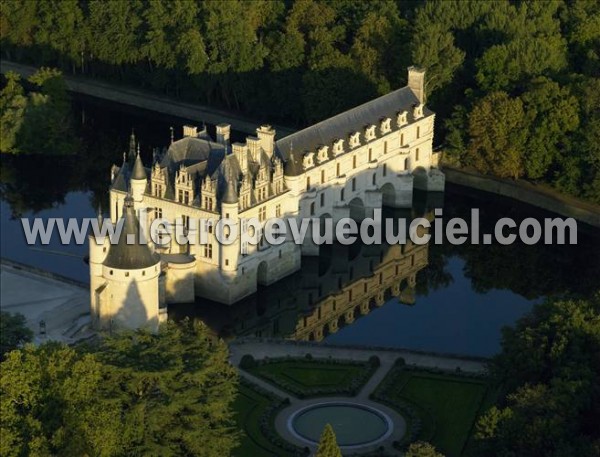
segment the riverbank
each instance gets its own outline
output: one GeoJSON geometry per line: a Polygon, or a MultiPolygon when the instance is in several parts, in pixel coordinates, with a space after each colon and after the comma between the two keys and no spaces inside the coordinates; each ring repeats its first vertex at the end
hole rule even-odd
{"type": "MultiPolygon", "coordinates": [[[[236,113],[203,105],[188,103],[144,91],[84,77],[64,74],[65,82],[69,91],[104,100],[156,112],[167,115],[191,120],[199,125],[203,123],[211,124],[230,123],[235,130],[254,135],[259,125],[254,121],[236,113]]],[[[28,77],[36,71],[35,67],[0,59],[0,70],[3,74],[8,71],[13,71],[24,77],[28,77]]],[[[272,125],[276,130],[279,139],[293,133],[295,129],[279,125],[272,125]]]]}
{"type": "Polygon", "coordinates": [[[600,228],[600,206],[560,193],[548,186],[521,180],[516,181],[480,174],[472,170],[458,168],[444,165],[443,170],[448,182],[508,197],[567,217],[571,217],[594,227],[600,228]]]}
{"type": "Polygon", "coordinates": [[[89,294],[87,286],[76,281],[31,267],[4,259],[0,259],[0,302],[2,311],[22,314],[26,317],[28,326],[34,333],[34,342],[41,343],[50,340],[72,343],[76,341],[90,337],[94,333],[87,329],[90,321],[89,310],[89,294]]]}

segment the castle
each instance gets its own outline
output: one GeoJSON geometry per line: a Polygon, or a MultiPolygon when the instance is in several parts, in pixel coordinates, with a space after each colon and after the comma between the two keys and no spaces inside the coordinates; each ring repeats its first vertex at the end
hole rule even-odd
{"type": "Polygon", "coordinates": [[[125,238],[140,239],[138,219],[142,214],[149,220],[165,218],[172,222],[180,217],[189,232],[195,231],[191,219],[231,219],[239,225],[241,219],[257,218],[263,224],[270,218],[331,218],[335,221],[347,217],[359,220],[373,215],[374,210],[383,207],[411,208],[414,188],[430,191],[444,191],[444,175],[438,168],[438,154],[432,151],[434,115],[425,105],[424,71],[410,66],[407,86],[276,141],[274,128],[263,124],[243,143],[230,143],[230,125],[216,125],[216,142],[204,129],[184,125],[183,138],[172,142],[167,151],[156,157],[151,167],[144,167],[132,135],[129,154],[121,167],[113,166],[111,171],[110,216],[113,223],[124,218],[124,229],[117,245],[90,239],[91,315],[95,328],[156,326],[166,318],[166,304],[192,302],[198,296],[231,305],[257,291],[257,285],[268,285],[300,269],[302,256],[319,256],[319,246],[308,240],[301,246],[289,240],[275,247],[261,241],[258,245],[240,246],[240,239],[229,245],[217,243],[213,232],[208,232],[208,244],[179,245],[174,238],[168,245],[126,244],[125,238]]]}

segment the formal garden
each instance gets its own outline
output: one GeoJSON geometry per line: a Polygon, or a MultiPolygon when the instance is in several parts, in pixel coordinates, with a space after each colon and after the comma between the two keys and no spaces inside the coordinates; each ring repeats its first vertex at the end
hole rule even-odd
{"type": "MultiPolygon", "coordinates": [[[[476,418],[496,400],[497,388],[483,375],[419,368],[405,365],[404,360],[400,358],[389,371],[384,379],[369,396],[371,400],[389,407],[401,414],[406,421],[407,429],[404,438],[393,443],[394,447],[400,450],[407,448],[410,443],[417,441],[430,442],[447,457],[471,455],[473,445],[471,441],[476,418]]],[[[249,356],[245,356],[240,364],[243,370],[291,395],[299,399],[335,396],[355,396],[380,366],[376,356],[368,361],[361,362],[329,359],[294,358],[255,360],[249,356]]],[[[235,405],[238,424],[245,432],[241,445],[234,454],[239,457],[252,456],[283,456],[308,455],[308,450],[288,443],[278,436],[273,424],[279,411],[290,404],[290,399],[282,399],[247,381],[243,381],[235,405]]],[[[386,455],[379,450],[370,455],[386,455]]]]}

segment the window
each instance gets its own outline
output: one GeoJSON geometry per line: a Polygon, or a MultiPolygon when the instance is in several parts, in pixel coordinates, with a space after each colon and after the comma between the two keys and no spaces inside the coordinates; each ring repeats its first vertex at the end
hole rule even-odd
{"type": "Polygon", "coordinates": [[[353,168],[354,170],[357,166],[357,159],[356,155],[354,156],[353,157],[353,168]]]}
{"type": "Polygon", "coordinates": [[[349,301],[352,301],[352,290],[349,290],[348,293],[348,297],[349,301]]]}
{"type": "Polygon", "coordinates": [[[325,170],[322,170],[321,173],[321,183],[325,183],[325,170]]]}
{"type": "Polygon", "coordinates": [[[208,244],[204,246],[204,256],[207,258],[212,258],[212,254],[213,252],[212,248],[212,244],[208,244]]]}
{"type": "Polygon", "coordinates": [[[320,206],[323,207],[324,205],[325,200],[325,196],[324,193],[321,193],[320,198],[320,206]]]}
{"type": "Polygon", "coordinates": [[[282,250],[280,249],[278,254],[280,259],[282,258],[282,250]]]}
{"type": "Polygon", "coordinates": [[[341,175],[340,170],[341,172],[340,168],[340,164],[338,163],[336,166],[336,176],[340,177],[339,176],[341,175]]]}
{"type": "Polygon", "coordinates": [[[404,144],[404,134],[401,134],[400,139],[400,146],[404,146],[405,142],[404,144]]]}
{"type": "Polygon", "coordinates": [[[364,283],[364,293],[367,293],[368,289],[368,284],[366,283],[364,283]]]}
{"type": "Polygon", "coordinates": [[[386,140],[384,143],[384,154],[387,154],[388,152],[388,144],[386,140]]]}
{"type": "Polygon", "coordinates": [[[276,217],[280,217],[281,215],[281,206],[279,203],[277,206],[276,204],[276,209],[275,214],[276,212],[276,217]]]}
{"type": "Polygon", "coordinates": [[[416,137],[417,139],[420,138],[420,126],[417,126],[416,133],[416,137]]]}
{"type": "Polygon", "coordinates": [[[341,189],[340,196],[340,200],[343,201],[344,199],[344,189],[341,189]]]}
{"type": "Polygon", "coordinates": [[[415,155],[415,160],[418,161],[419,161],[419,148],[416,148],[415,155]]]}
{"type": "Polygon", "coordinates": [[[368,155],[368,159],[370,163],[372,160],[372,148],[369,148],[368,155]]]}
{"type": "Polygon", "coordinates": [[[306,185],[306,189],[309,190],[310,188],[310,177],[307,177],[306,185]]]}
{"type": "Polygon", "coordinates": [[[356,178],[353,178],[352,181],[352,191],[356,191],[356,178]]]}
{"type": "Polygon", "coordinates": [[[189,229],[189,216],[185,215],[182,216],[183,226],[187,229],[189,229]]]}
{"type": "Polygon", "coordinates": [[[372,177],[372,185],[376,185],[376,173],[374,173],[372,177]]]}
{"type": "Polygon", "coordinates": [[[382,173],[383,171],[383,176],[386,176],[387,174],[387,164],[383,164],[383,168],[382,173]]]}
{"type": "Polygon", "coordinates": [[[266,220],[266,207],[264,206],[259,209],[259,221],[263,222],[264,221],[266,220]]]}
{"type": "Polygon", "coordinates": [[[154,210],[154,218],[157,219],[161,219],[163,215],[162,210],[162,208],[155,207],[154,210]]]}
{"type": "Polygon", "coordinates": [[[310,214],[311,216],[315,214],[315,203],[313,203],[315,202],[311,203],[310,208],[310,214]]]}

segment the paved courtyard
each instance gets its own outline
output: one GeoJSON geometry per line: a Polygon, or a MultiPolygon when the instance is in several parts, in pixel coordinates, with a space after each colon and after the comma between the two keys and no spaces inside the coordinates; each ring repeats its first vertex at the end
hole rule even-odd
{"type": "Polygon", "coordinates": [[[89,294],[87,289],[72,282],[63,281],[58,278],[4,261],[0,265],[0,310],[12,313],[21,313],[26,317],[28,326],[34,331],[34,341],[39,343],[49,339],[70,342],[82,336],[82,332],[89,321],[89,294]],[[40,324],[43,320],[45,324],[45,336],[40,330],[40,324]]]}

